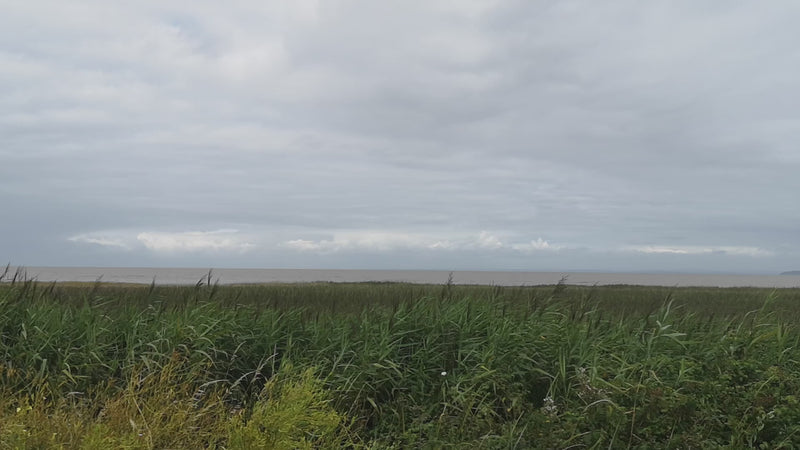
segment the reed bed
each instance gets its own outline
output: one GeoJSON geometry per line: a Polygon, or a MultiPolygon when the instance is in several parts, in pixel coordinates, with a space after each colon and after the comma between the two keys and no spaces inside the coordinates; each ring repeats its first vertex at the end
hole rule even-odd
{"type": "Polygon", "coordinates": [[[103,284],[45,284],[8,275],[0,286],[0,448],[721,448],[794,448],[800,446],[800,334],[796,326],[800,290],[613,287],[542,286],[520,287],[391,284],[387,283],[339,284],[327,283],[218,286],[210,276],[193,286],[126,286],[103,284]]]}

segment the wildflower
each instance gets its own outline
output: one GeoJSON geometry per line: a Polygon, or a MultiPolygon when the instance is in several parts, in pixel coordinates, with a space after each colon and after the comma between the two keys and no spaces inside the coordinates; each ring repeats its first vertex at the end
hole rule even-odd
{"type": "Polygon", "coordinates": [[[442,371],[441,374],[441,376],[445,376],[447,375],[447,371],[442,371]]]}
{"type": "Polygon", "coordinates": [[[541,409],[544,413],[550,416],[557,415],[558,409],[552,396],[549,395],[543,399],[543,405],[541,409]]]}

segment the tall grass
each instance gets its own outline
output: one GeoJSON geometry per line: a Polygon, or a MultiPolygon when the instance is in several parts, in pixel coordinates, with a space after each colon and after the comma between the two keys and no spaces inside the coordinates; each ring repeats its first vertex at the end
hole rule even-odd
{"type": "Polygon", "coordinates": [[[209,277],[192,287],[44,284],[5,273],[0,298],[0,448],[324,448],[343,447],[392,448],[617,448],[800,447],[800,372],[796,305],[800,290],[716,289],[548,286],[520,287],[391,284],[387,283],[335,284],[331,283],[219,286],[209,277]]]}

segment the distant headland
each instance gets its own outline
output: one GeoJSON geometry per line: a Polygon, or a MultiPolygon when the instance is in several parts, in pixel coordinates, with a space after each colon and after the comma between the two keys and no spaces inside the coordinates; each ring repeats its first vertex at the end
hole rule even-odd
{"type": "Polygon", "coordinates": [[[779,275],[800,275],[800,270],[795,270],[793,271],[789,271],[783,272],[779,275]]]}

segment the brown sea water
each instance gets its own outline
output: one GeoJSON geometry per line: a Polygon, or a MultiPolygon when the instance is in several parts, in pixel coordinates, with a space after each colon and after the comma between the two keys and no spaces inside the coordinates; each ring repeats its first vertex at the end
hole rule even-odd
{"type": "MultiPolygon", "coordinates": [[[[391,270],[236,269],[212,269],[211,280],[223,284],[322,282],[403,282],[429,284],[445,284],[452,273],[452,282],[456,284],[470,284],[512,286],[557,284],[563,277],[568,285],[609,285],[680,286],[735,287],[789,288],[800,287],[800,275],[772,275],[679,274],[564,272],[457,271],[391,270]]],[[[194,268],[110,268],[88,267],[25,267],[26,278],[33,278],[43,282],[92,282],[97,281],[121,283],[152,283],[170,285],[191,285],[208,276],[210,269],[194,268]]],[[[12,267],[7,279],[16,269],[12,267]]]]}

